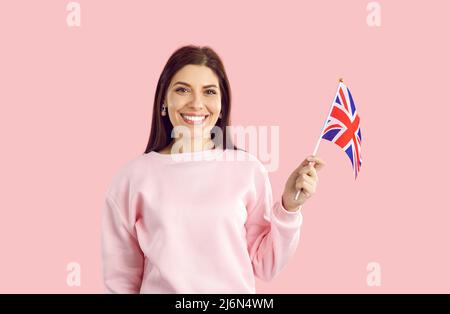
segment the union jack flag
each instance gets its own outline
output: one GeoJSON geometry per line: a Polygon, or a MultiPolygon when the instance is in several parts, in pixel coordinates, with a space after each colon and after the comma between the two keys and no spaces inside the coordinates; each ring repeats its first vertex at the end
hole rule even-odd
{"type": "Polygon", "coordinates": [[[337,92],[324,128],[322,138],[337,144],[343,149],[351,160],[356,180],[362,164],[361,155],[361,138],[360,119],[356,111],[356,109],[350,90],[340,81],[337,92]]]}

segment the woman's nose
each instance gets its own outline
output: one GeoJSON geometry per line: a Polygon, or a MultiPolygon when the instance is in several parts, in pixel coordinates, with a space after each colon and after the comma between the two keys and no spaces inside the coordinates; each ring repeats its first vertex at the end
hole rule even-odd
{"type": "Polygon", "coordinates": [[[196,94],[195,93],[192,100],[189,104],[189,107],[198,109],[202,109],[204,106],[203,100],[201,96],[196,94]]]}

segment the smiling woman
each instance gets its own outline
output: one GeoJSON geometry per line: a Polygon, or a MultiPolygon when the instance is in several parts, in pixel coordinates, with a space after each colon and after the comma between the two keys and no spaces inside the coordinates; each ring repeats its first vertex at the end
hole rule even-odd
{"type": "Polygon", "coordinates": [[[271,186],[267,169],[256,157],[235,147],[225,130],[229,123],[231,106],[230,87],[222,63],[216,53],[207,47],[186,46],[179,49],[172,55],[163,70],[156,89],[150,138],[144,154],[126,164],[116,175],[107,191],[102,222],[102,249],[104,281],[107,292],[138,293],[255,293],[255,276],[268,281],[278,274],[296,250],[299,239],[302,216],[298,207],[315,190],[315,169],[305,161],[289,178],[282,199],[273,203],[271,186]],[[296,187],[305,187],[299,201],[291,201],[296,187]],[[174,135],[173,130],[183,128],[182,136],[174,135]],[[216,138],[217,132],[211,132],[214,128],[223,131],[216,138]],[[177,145],[187,140],[187,145],[177,145]]]}
{"type": "MultiPolygon", "coordinates": [[[[187,100],[188,104],[185,112],[179,112],[185,123],[192,125],[205,125],[206,119],[210,117],[213,114],[217,114],[217,108],[220,108],[220,101],[217,101],[221,91],[217,91],[218,88],[216,84],[206,85],[198,89],[202,89],[199,93],[205,92],[207,98],[207,104],[212,106],[209,108],[205,108],[209,111],[203,113],[201,112],[202,102],[199,102],[198,112],[195,108],[195,103],[192,103],[192,106],[188,106],[191,102],[191,98],[202,98],[202,95],[196,96],[195,86],[194,88],[188,83],[179,81],[173,84],[175,91],[181,95],[190,96],[190,98],[180,98],[179,101],[184,109],[184,104],[187,100]],[[177,85],[182,85],[188,87],[177,87],[177,85]],[[208,98],[213,98],[209,101],[208,98]]],[[[202,66],[187,65],[176,74],[182,76],[183,74],[197,78],[201,77],[203,73],[206,76],[214,76],[214,74],[207,72],[212,72],[209,68],[202,66]],[[200,74],[196,74],[196,72],[201,72],[200,74]]],[[[169,105],[169,114],[172,110],[169,105]]],[[[174,122],[171,118],[172,126],[174,122]]]]}
{"type": "Polygon", "coordinates": [[[181,152],[201,150],[214,147],[219,148],[238,149],[232,142],[231,137],[226,127],[230,125],[231,99],[230,85],[222,62],[218,55],[209,47],[196,47],[191,45],[180,48],[172,54],[161,73],[154,99],[152,123],[149,139],[145,153],[153,152],[170,153],[174,147],[181,147],[181,152]],[[180,132],[185,136],[190,136],[189,145],[183,145],[178,145],[177,141],[182,141],[181,137],[173,138],[173,131],[184,128],[189,128],[189,132],[180,132]],[[210,131],[215,127],[220,128],[223,135],[220,143],[214,140],[215,133],[210,131]],[[197,140],[201,145],[194,145],[197,140]]]}
{"type": "MultiPolygon", "coordinates": [[[[214,146],[211,139],[211,130],[215,125],[220,116],[221,105],[219,85],[217,77],[211,69],[203,65],[194,65],[190,64],[183,67],[175,74],[168,88],[165,104],[162,105],[168,108],[169,117],[173,128],[178,128],[182,126],[188,126],[191,130],[185,134],[191,139],[188,147],[184,147],[180,145],[183,151],[191,151],[214,146]],[[195,140],[201,142],[202,146],[193,144],[195,140]],[[214,82],[210,85],[206,82],[214,82]]],[[[177,147],[176,141],[181,141],[182,137],[177,137],[171,147],[177,147]]]]}

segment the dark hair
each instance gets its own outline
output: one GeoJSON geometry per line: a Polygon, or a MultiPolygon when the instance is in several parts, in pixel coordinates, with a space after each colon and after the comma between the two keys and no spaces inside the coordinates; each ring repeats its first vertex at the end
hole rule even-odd
{"type": "MultiPolygon", "coordinates": [[[[230,122],[231,102],[231,92],[229,82],[222,62],[220,58],[211,48],[206,46],[202,47],[191,45],[178,48],[171,56],[167,62],[159,78],[154,99],[151,129],[148,143],[144,154],[154,151],[161,150],[171,143],[171,139],[172,125],[168,116],[161,116],[160,112],[168,87],[173,76],[183,67],[190,64],[197,65],[204,65],[210,68],[218,77],[221,96],[221,106],[222,118],[216,122],[216,126],[222,130],[223,142],[219,145],[222,149],[226,148],[230,149],[239,150],[232,142],[232,140],[226,129],[230,122]]],[[[213,140],[215,134],[214,133],[210,135],[213,140]]]]}

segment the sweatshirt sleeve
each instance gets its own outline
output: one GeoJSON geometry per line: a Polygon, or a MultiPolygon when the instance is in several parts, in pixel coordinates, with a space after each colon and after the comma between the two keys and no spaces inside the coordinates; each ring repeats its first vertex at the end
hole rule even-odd
{"type": "Polygon", "coordinates": [[[266,168],[260,163],[254,177],[253,195],[247,209],[248,212],[246,226],[247,236],[247,245],[254,272],[257,277],[265,281],[270,281],[276,276],[287,263],[297,248],[300,236],[300,229],[303,219],[300,209],[294,212],[287,211],[283,206],[281,200],[274,203],[272,197],[272,190],[268,174],[266,168]]]}
{"type": "Polygon", "coordinates": [[[111,196],[107,195],[105,200],[102,221],[102,253],[103,277],[105,288],[105,293],[139,293],[141,285],[144,265],[144,255],[139,245],[135,229],[131,227],[126,218],[127,216],[122,207],[111,196]]]}

